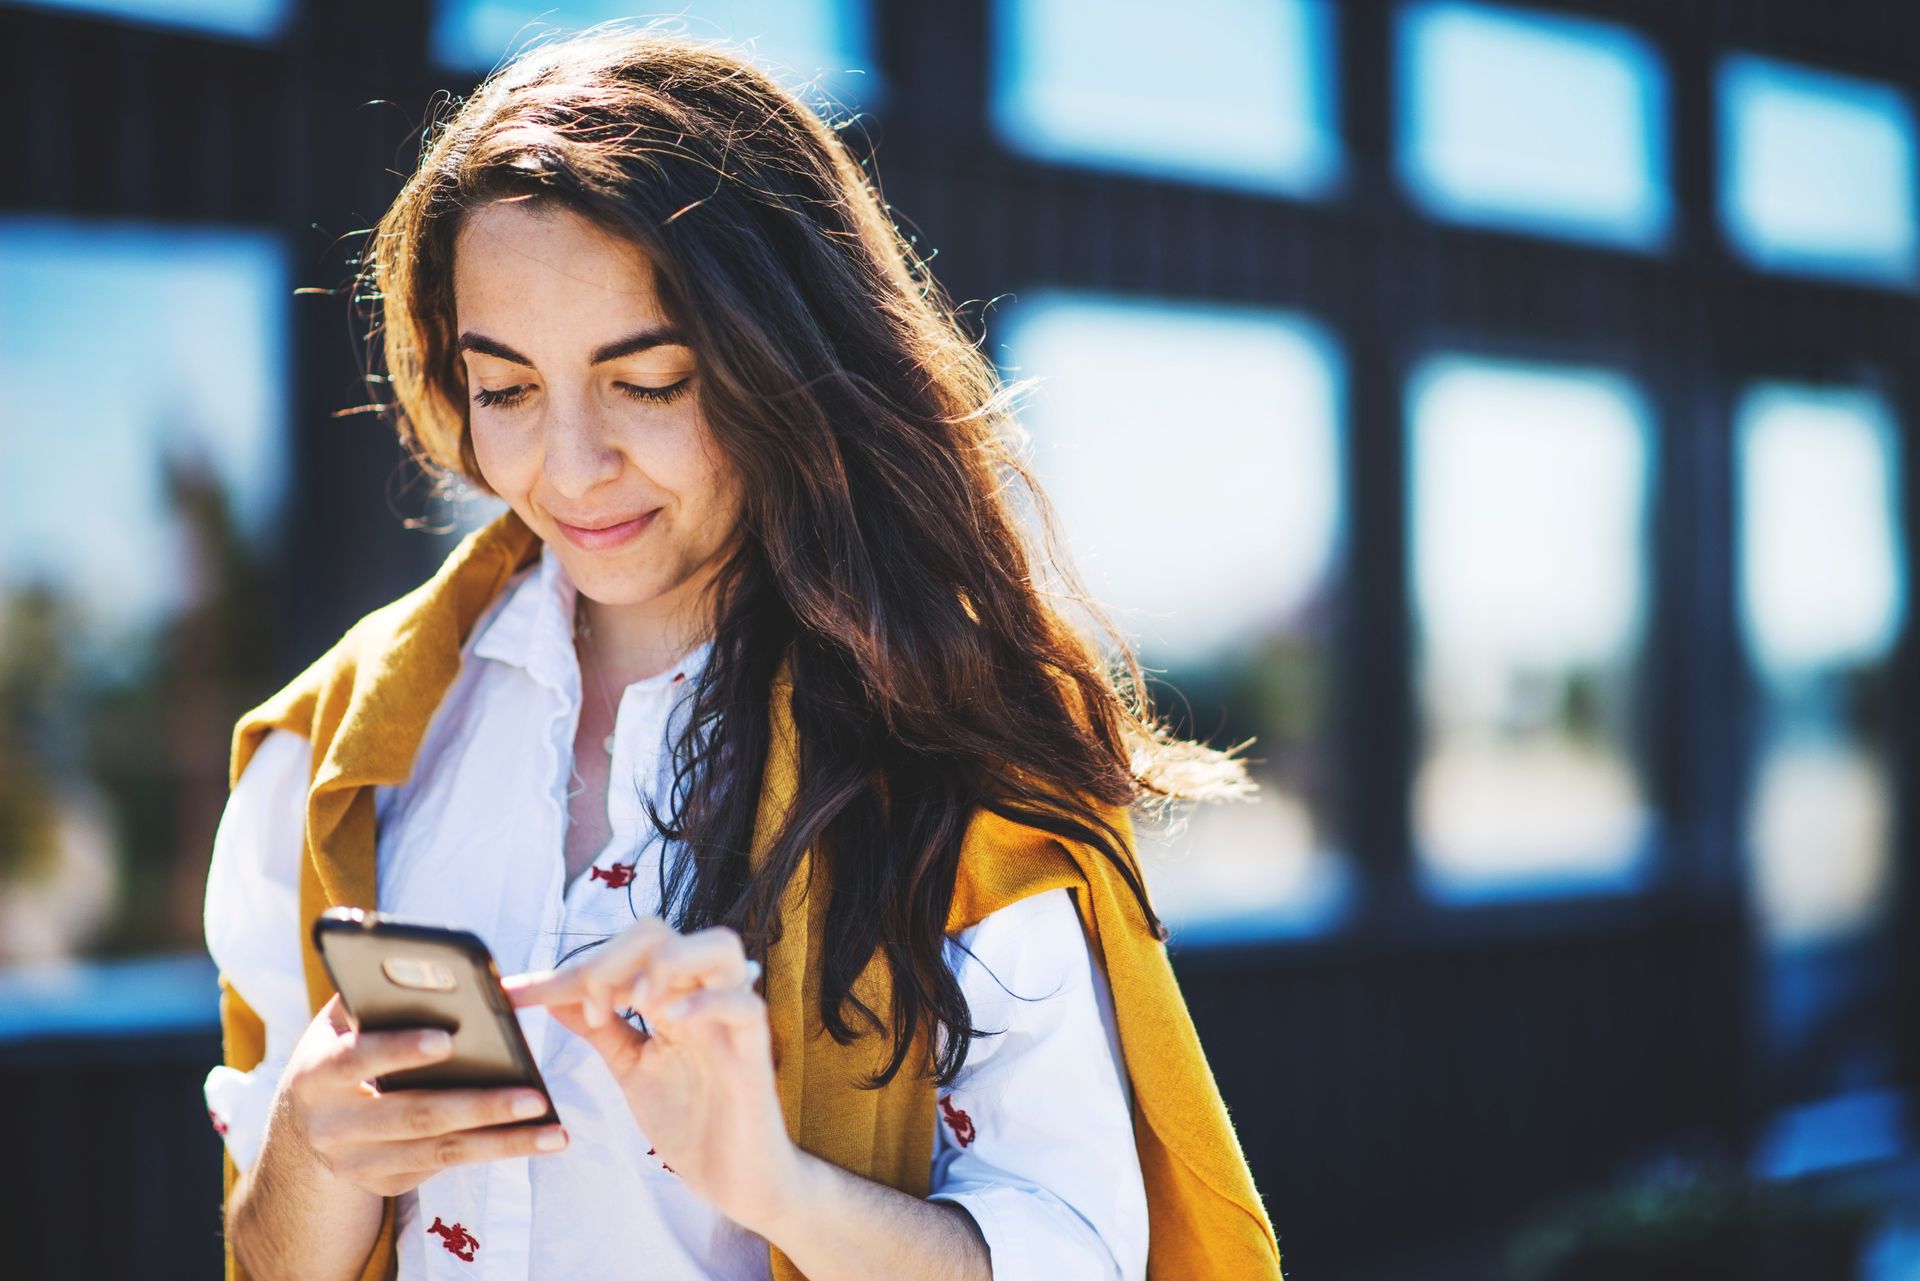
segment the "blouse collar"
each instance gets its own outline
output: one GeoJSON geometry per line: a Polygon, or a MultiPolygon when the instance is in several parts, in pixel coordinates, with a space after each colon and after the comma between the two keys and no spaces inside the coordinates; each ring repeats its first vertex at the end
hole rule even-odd
{"type": "MultiPolygon", "coordinates": [[[[578,696],[580,672],[573,631],[578,589],[551,547],[543,543],[538,561],[510,585],[500,606],[476,628],[472,654],[523,668],[538,682],[573,698],[578,696]]],[[[690,688],[709,659],[713,643],[711,636],[685,655],[676,665],[628,685],[626,689],[647,689],[678,682],[690,688]]]]}

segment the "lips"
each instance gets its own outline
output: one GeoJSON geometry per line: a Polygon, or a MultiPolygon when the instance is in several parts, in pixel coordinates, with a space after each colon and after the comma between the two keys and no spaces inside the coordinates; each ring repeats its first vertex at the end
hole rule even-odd
{"type": "Polygon", "coordinates": [[[605,550],[622,545],[641,534],[653,523],[660,509],[654,509],[640,516],[594,525],[577,525],[555,518],[555,523],[562,535],[575,545],[585,550],[594,551],[605,550]]]}

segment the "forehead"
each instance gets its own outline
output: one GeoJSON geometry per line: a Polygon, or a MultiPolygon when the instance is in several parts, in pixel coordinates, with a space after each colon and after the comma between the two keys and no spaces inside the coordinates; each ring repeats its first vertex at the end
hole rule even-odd
{"type": "Polygon", "coordinates": [[[610,316],[630,321],[664,321],[655,286],[655,275],[649,256],[638,246],[564,207],[503,199],[480,207],[465,216],[455,240],[453,279],[456,309],[461,313],[508,313],[586,318],[610,316]]]}

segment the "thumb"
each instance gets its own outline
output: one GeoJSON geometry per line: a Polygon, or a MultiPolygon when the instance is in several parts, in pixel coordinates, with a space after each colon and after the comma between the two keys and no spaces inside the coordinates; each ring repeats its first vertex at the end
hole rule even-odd
{"type": "Polygon", "coordinates": [[[340,994],[336,991],[320,1009],[317,1017],[324,1017],[336,1033],[345,1034],[353,1029],[340,994]]]}

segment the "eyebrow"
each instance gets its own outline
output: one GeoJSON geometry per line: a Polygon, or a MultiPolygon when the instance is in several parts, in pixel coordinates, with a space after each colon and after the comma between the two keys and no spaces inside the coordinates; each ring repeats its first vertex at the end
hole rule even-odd
{"type": "MultiPolygon", "coordinates": [[[[623,338],[604,344],[592,353],[591,363],[597,365],[663,345],[686,345],[684,334],[672,326],[638,331],[623,338]]],[[[464,331],[459,335],[457,349],[493,356],[529,368],[535,367],[530,359],[503,343],[473,331],[464,331]]]]}

